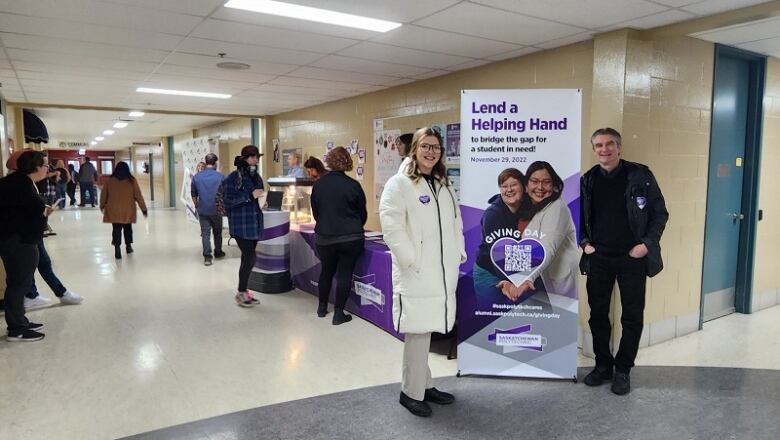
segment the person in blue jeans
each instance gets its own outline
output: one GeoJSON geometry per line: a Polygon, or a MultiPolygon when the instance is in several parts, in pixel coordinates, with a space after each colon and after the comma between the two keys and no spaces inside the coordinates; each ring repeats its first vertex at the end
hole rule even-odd
{"type": "Polygon", "coordinates": [[[90,203],[93,208],[97,202],[97,197],[95,184],[97,181],[97,171],[89,157],[84,157],[84,162],[79,170],[79,182],[81,194],[81,200],[79,206],[84,207],[86,203],[90,203]]]}
{"type": "Polygon", "coordinates": [[[216,170],[216,166],[218,159],[217,154],[210,153],[205,156],[205,169],[197,173],[193,178],[191,186],[191,193],[198,216],[201,232],[204,261],[205,266],[211,266],[213,257],[220,258],[226,256],[222,249],[222,239],[223,217],[217,213],[215,198],[220,185],[224,179],[224,175],[216,170]],[[214,246],[214,252],[212,257],[211,236],[213,234],[214,246]]]}
{"type": "MultiPolygon", "coordinates": [[[[39,257],[38,261],[37,270],[55,295],[59,298],[61,303],[65,305],[75,305],[80,304],[83,300],[82,296],[67,289],[59,279],[54,272],[52,262],[44,244],[43,239],[40,239],[37,244],[39,257]]],[[[35,281],[33,280],[30,290],[25,296],[24,305],[25,309],[28,310],[49,306],[52,301],[39,295],[35,281]]]]}

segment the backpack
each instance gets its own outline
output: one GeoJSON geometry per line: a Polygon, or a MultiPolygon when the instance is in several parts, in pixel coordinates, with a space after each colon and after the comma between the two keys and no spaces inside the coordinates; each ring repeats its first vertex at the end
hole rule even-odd
{"type": "Polygon", "coordinates": [[[224,203],[223,197],[223,193],[225,185],[225,181],[223,180],[218,189],[215,196],[215,205],[217,214],[222,217],[226,216],[227,214],[224,203]]]}

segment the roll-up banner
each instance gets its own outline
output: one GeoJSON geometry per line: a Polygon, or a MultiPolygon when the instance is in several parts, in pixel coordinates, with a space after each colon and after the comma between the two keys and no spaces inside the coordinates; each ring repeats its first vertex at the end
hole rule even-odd
{"type": "Polygon", "coordinates": [[[581,91],[577,89],[534,89],[530,90],[462,90],[460,153],[461,205],[468,258],[458,288],[458,366],[461,374],[570,379],[576,378],[578,334],[578,268],[579,188],[581,152],[581,91]]]}

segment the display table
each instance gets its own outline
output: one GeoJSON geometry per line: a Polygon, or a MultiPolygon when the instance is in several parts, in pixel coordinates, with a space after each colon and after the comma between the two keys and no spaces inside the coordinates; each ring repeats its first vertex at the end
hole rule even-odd
{"type": "MultiPolygon", "coordinates": [[[[380,237],[366,237],[364,253],[360,257],[355,268],[351,290],[346,306],[346,310],[374,324],[399,339],[404,338],[394,330],[392,312],[392,263],[389,249],[380,237]]],[[[316,251],[314,232],[314,224],[302,224],[290,226],[290,241],[291,269],[294,286],[313,295],[318,295],[318,282],[321,271],[321,264],[316,251]]],[[[335,296],[335,279],[331,295],[331,304],[335,296]]]]}

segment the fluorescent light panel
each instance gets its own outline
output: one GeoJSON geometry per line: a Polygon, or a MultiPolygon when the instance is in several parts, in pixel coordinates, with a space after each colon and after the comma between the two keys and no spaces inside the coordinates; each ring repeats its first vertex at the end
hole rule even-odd
{"type": "Polygon", "coordinates": [[[91,140],[90,145],[95,146],[93,145],[97,145],[98,142],[94,141],[92,141],[91,140]]]}
{"type": "Polygon", "coordinates": [[[102,136],[97,136],[96,138],[95,136],[95,141],[103,141],[105,138],[102,136]]]}
{"type": "Polygon", "coordinates": [[[116,123],[113,126],[113,128],[124,128],[128,126],[128,123],[126,122],[121,121],[116,123]]]}
{"type": "Polygon", "coordinates": [[[106,136],[110,136],[114,134],[116,132],[113,130],[105,130],[101,133],[106,136]]]}
{"type": "Polygon", "coordinates": [[[322,9],[298,5],[271,0],[229,0],[224,6],[230,8],[238,9],[267,14],[348,27],[368,30],[378,32],[386,32],[401,26],[401,23],[394,22],[322,9]]]}
{"type": "Polygon", "coordinates": [[[127,115],[130,117],[142,117],[146,114],[144,112],[138,111],[132,111],[127,115]]]}
{"type": "Polygon", "coordinates": [[[140,93],[161,94],[168,95],[185,96],[209,98],[222,99],[228,99],[232,97],[232,95],[228,94],[213,93],[207,92],[187,91],[181,90],[161,89],[140,87],[136,91],[140,93]]]}

